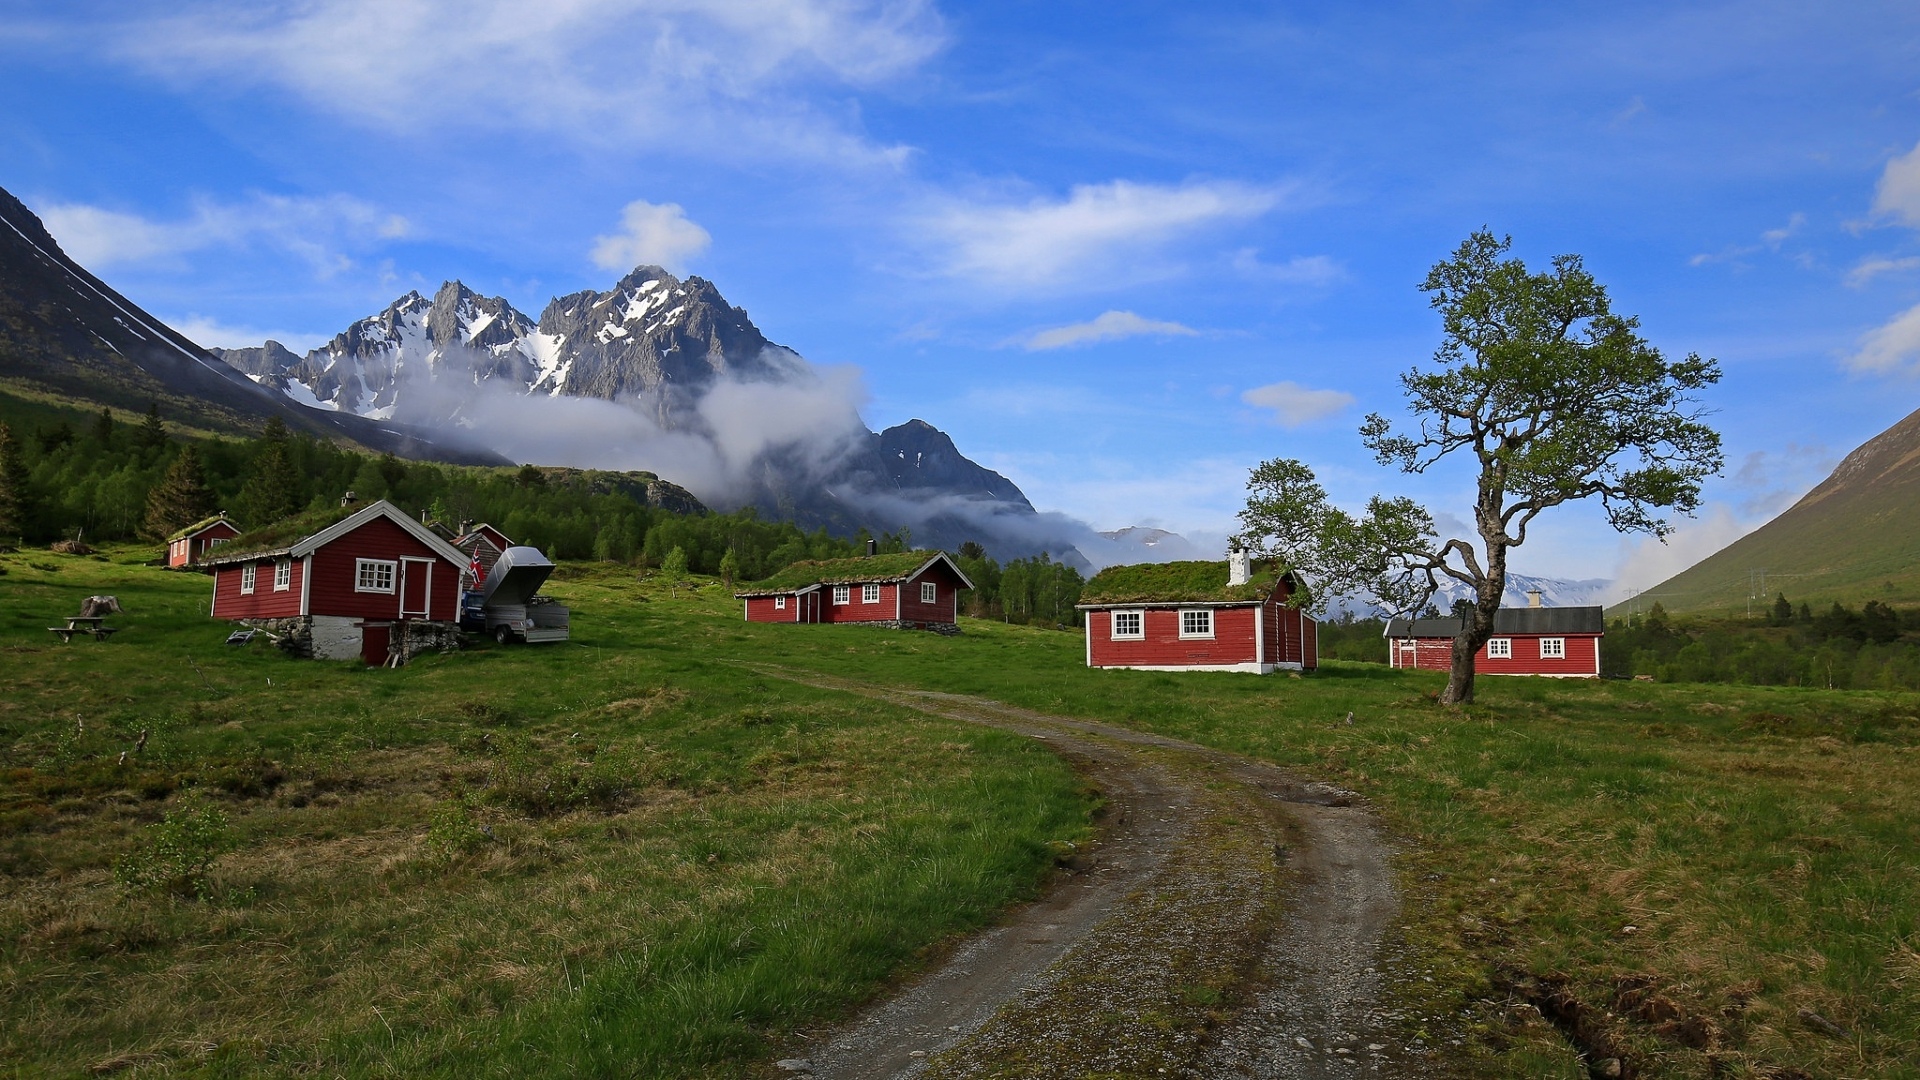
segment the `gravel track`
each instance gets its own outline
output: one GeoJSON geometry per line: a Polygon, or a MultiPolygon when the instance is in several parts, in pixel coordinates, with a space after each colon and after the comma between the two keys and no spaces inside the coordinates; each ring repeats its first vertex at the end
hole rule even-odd
{"type": "Polygon", "coordinates": [[[1099,838],[1073,856],[1048,893],[962,943],[940,964],[839,1029],[806,1032],[807,1056],[780,1063],[785,1072],[826,1080],[952,1080],[1007,1077],[1315,1078],[1416,1075],[1433,1068],[1423,1051],[1406,1048],[1403,1019],[1383,1002],[1388,983],[1382,940],[1400,909],[1387,847],[1373,818],[1352,793],[1209,748],[1101,723],[1041,713],[971,696],[872,685],[811,673],[752,664],[759,674],[862,695],[949,719],[991,726],[1043,740],[1106,799],[1099,838]]]}

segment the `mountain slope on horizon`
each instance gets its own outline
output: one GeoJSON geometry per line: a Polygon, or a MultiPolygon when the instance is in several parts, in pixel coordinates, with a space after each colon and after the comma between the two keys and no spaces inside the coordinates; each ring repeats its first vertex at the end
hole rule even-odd
{"type": "MultiPolygon", "coordinates": [[[[1783,513],[1730,545],[1636,597],[1633,606],[1642,611],[1655,600],[1674,613],[1744,613],[1751,593],[1756,610],[1782,592],[1795,604],[1806,602],[1818,609],[1835,602],[1856,605],[1870,599],[1906,604],[1920,602],[1920,411],[1914,412],[1851,452],[1826,479],[1783,513]]],[[[1629,605],[1616,605],[1609,614],[1623,613],[1629,605]]]]}
{"type": "Polygon", "coordinates": [[[247,435],[275,416],[298,430],[412,458],[481,464],[503,464],[497,456],[398,425],[302,408],[257,387],[207,351],[130,301],[67,256],[34,213],[7,191],[0,189],[0,377],[62,399],[138,413],[157,403],[164,418],[213,431],[247,435]]]}

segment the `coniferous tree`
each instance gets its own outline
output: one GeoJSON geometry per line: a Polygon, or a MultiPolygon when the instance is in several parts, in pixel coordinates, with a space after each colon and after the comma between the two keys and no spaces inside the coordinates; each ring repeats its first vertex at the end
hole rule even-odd
{"type": "Polygon", "coordinates": [[[174,460],[162,480],[150,493],[146,508],[145,531],[150,538],[163,539],[211,515],[214,508],[213,494],[207,486],[204,470],[197,448],[188,445],[174,460]]]}
{"type": "Polygon", "coordinates": [[[116,428],[115,422],[110,409],[103,407],[96,419],[92,433],[92,438],[104,448],[111,447],[116,428]]]}
{"type": "Polygon", "coordinates": [[[726,550],[719,564],[719,573],[726,587],[731,589],[739,569],[739,561],[734,548],[730,546],[726,550]]]}
{"type": "Polygon", "coordinates": [[[166,445],[168,437],[160,417],[157,403],[153,403],[146,414],[139,432],[139,441],[142,447],[149,450],[156,450],[166,445]]]}
{"type": "Polygon", "coordinates": [[[52,427],[40,429],[36,437],[44,454],[50,454],[60,448],[71,444],[76,436],[71,424],[63,419],[52,427]]]}
{"type": "Polygon", "coordinates": [[[26,466],[20,447],[8,425],[0,422],[0,538],[19,538],[25,536],[31,515],[32,507],[26,466]]]}
{"type": "Polygon", "coordinates": [[[256,445],[253,463],[239,497],[239,512],[251,527],[263,526],[290,514],[301,507],[300,478],[289,453],[289,431],[279,417],[270,419],[256,445]]]}

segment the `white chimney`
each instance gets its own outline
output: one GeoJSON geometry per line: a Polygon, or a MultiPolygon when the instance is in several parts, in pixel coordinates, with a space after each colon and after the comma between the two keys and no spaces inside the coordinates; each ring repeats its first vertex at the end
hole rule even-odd
{"type": "Polygon", "coordinates": [[[1248,584],[1250,580],[1250,556],[1245,550],[1236,550],[1229,553],[1230,572],[1228,586],[1239,586],[1248,584]]]}
{"type": "Polygon", "coordinates": [[[1528,598],[1530,608],[1540,608],[1543,606],[1542,601],[1542,594],[1540,590],[1536,588],[1527,590],[1525,594],[1528,598]]]}

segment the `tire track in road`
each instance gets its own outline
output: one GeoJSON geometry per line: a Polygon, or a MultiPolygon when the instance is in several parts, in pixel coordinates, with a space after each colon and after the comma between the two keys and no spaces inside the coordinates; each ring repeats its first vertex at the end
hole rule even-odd
{"type": "Polygon", "coordinates": [[[972,696],[877,685],[755,663],[758,674],[868,697],[943,718],[989,726],[1040,739],[1074,766],[1107,800],[1099,837],[1042,897],[964,941],[943,963],[837,1029],[809,1033],[809,1057],[781,1063],[788,1073],[828,1080],[957,1080],[964,1077],[1045,1077],[1093,1072],[1103,1076],[1300,1078],[1410,1075],[1432,1065],[1404,1046],[1402,1018],[1388,1006],[1383,940],[1400,909],[1387,847],[1373,816],[1352,794],[1282,769],[1187,742],[1093,721],[1046,714],[972,696]]]}

